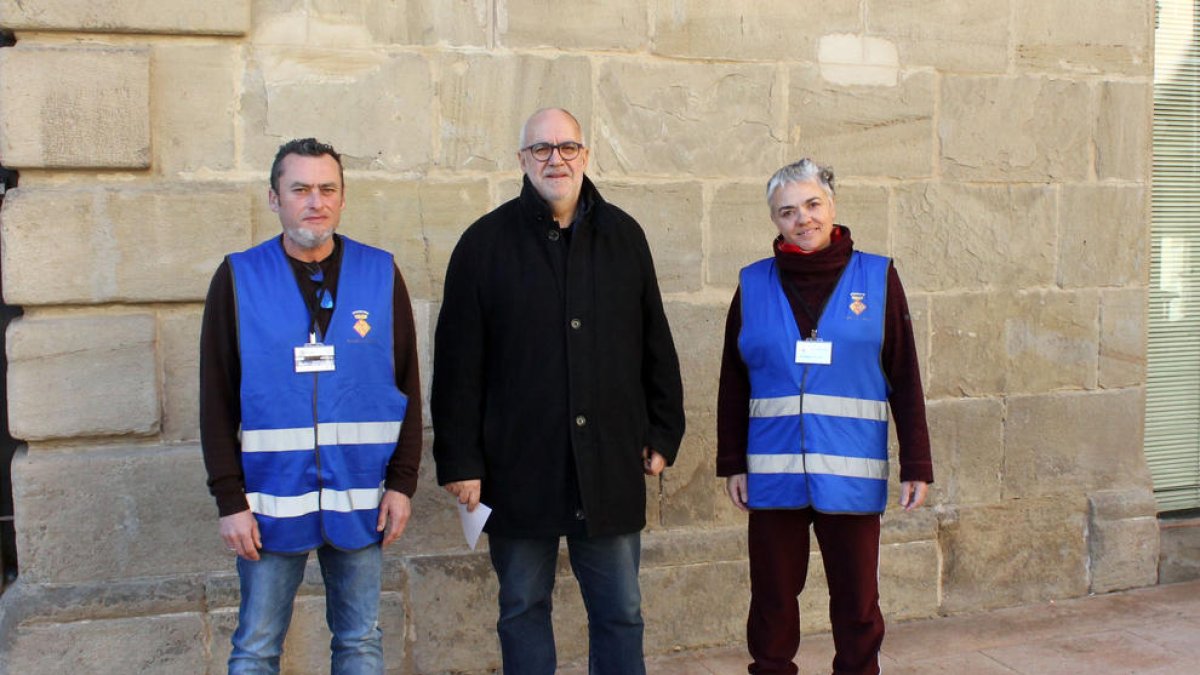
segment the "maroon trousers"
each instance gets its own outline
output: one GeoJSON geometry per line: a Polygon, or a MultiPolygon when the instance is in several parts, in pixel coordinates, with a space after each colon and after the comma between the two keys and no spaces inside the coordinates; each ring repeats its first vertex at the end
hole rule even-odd
{"type": "Polygon", "coordinates": [[[879,673],[878,654],[884,635],[884,623],[878,600],[878,564],[880,525],[880,515],[829,515],[808,508],[797,510],[760,510],[751,512],[749,518],[749,553],[752,596],[747,624],[747,637],[749,652],[754,661],[748,668],[748,673],[794,675],[799,671],[793,663],[800,642],[800,619],[798,597],[805,585],[810,547],[809,525],[813,526],[821,552],[830,594],[830,619],[836,652],[832,665],[834,674],[875,675],[879,673]]]}

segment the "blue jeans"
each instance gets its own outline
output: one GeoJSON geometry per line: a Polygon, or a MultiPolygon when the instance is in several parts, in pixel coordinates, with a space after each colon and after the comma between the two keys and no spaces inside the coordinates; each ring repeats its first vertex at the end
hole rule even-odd
{"type": "MultiPolygon", "coordinates": [[[[572,570],[579,583],[589,622],[589,674],[594,675],[644,675],[643,644],[643,624],[638,574],[640,559],[640,531],[630,534],[607,537],[568,536],[567,541],[572,570]]],[[[553,675],[557,665],[551,615],[559,537],[513,538],[489,535],[490,556],[500,583],[498,629],[505,675],[553,675]]]]}
{"type": "MultiPolygon", "coordinates": [[[[331,672],[336,675],[383,674],[382,634],[377,624],[382,572],[382,553],[379,544],[348,553],[326,545],[316,549],[326,589],[326,619],[332,634],[331,672]]],[[[238,626],[232,637],[233,647],[228,665],[230,674],[278,673],[283,645],[291,618],[295,595],[303,577],[308,554],[283,555],[260,552],[260,561],[237,560],[241,592],[238,626]]]]}

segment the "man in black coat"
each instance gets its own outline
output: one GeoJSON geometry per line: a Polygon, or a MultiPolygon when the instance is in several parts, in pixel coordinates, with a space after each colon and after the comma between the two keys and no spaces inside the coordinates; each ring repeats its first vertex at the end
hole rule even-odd
{"type": "Polygon", "coordinates": [[[588,610],[591,673],[622,675],[644,673],[639,585],[640,533],[645,524],[645,475],[655,476],[674,461],[684,429],[682,389],[677,358],[645,235],[635,219],[605,201],[584,173],[589,156],[578,121],[564,109],[540,109],[523,127],[518,158],[525,175],[521,195],[479,219],[464,233],[450,260],[436,333],[432,408],[438,481],[472,511],[481,501],[494,509],[487,524],[491,558],[500,582],[498,629],[506,675],[551,675],[557,667],[551,621],[551,596],[560,537],[566,536],[571,562],[588,610]]]}

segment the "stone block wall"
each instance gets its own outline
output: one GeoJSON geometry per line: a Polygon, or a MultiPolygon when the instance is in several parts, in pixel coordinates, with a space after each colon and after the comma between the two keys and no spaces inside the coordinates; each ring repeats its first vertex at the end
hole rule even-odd
{"type": "MultiPolygon", "coordinates": [[[[649,500],[643,578],[649,649],[659,651],[741,643],[748,595],[744,523],[714,476],[716,385],[724,319],[740,267],[767,254],[773,233],[762,192],[768,175],[786,162],[809,154],[838,170],[840,218],[861,248],[892,256],[908,290],[922,361],[937,474],[928,510],[885,516],[881,574],[885,613],[897,621],[1155,584],[1160,544],[1142,445],[1148,264],[1153,3],[1009,0],[624,0],[565,3],[542,0],[43,0],[0,0],[0,27],[15,34],[16,46],[0,49],[0,164],[21,172],[0,213],[0,272],[5,302],[25,310],[8,331],[8,409],[14,435],[28,443],[13,465],[21,580],[0,598],[0,672],[221,672],[238,604],[233,565],[219,539],[198,445],[196,353],[203,296],[220,258],[279,232],[266,203],[267,171],[277,145],[293,137],[316,135],[345,153],[348,204],[341,231],[394,252],[414,297],[426,387],[445,264],[463,228],[518,190],[517,135],[524,117],[542,105],[569,107],[584,124],[599,188],[646,227],[682,361],[689,429],[677,466],[647,484],[649,500]]],[[[387,554],[383,621],[390,670],[398,673],[485,672],[498,667],[494,581],[485,554],[463,546],[449,498],[436,487],[427,450],[410,530],[387,554]]],[[[325,669],[322,593],[315,570],[300,599],[284,665],[290,673],[325,669]]],[[[586,658],[584,610],[563,559],[555,617],[564,662],[586,658]]],[[[803,602],[805,631],[827,629],[823,581],[815,571],[803,602]]]]}

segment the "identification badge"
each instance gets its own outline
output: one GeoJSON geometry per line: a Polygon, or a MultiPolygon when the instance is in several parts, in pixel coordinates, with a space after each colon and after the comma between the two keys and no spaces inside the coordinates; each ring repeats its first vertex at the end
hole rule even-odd
{"type": "Polygon", "coordinates": [[[832,357],[832,342],[828,342],[820,340],[797,340],[796,344],[795,361],[799,364],[830,365],[832,357]]]}
{"type": "Polygon", "coordinates": [[[295,372],[299,373],[335,371],[334,346],[320,343],[309,343],[294,348],[295,372]]]}

